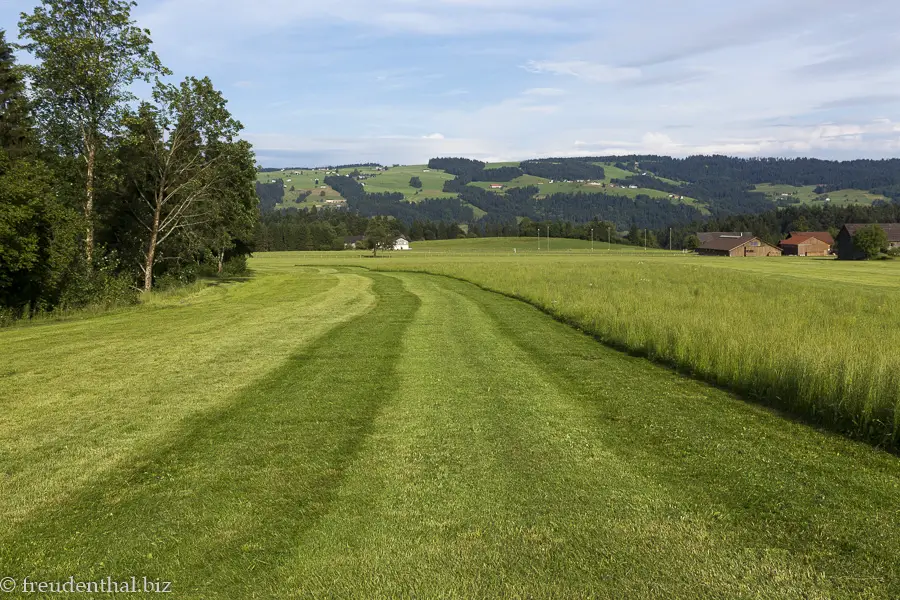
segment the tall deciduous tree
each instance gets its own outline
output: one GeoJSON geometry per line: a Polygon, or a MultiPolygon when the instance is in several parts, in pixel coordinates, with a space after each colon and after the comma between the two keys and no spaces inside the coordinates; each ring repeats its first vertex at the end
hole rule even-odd
{"type": "Polygon", "coordinates": [[[372,219],[367,227],[365,234],[365,240],[368,247],[373,250],[373,256],[377,256],[378,249],[385,250],[393,248],[395,241],[397,237],[392,228],[389,224],[386,219],[377,217],[372,219]]]}
{"type": "Polygon", "coordinates": [[[46,142],[58,153],[83,160],[84,178],[83,210],[86,222],[85,253],[88,261],[92,260],[94,244],[95,180],[98,154],[110,135],[116,132],[124,107],[134,98],[129,87],[137,80],[149,81],[154,75],[169,73],[152,50],[149,31],[137,27],[131,17],[131,8],[137,4],[129,0],[44,0],[31,14],[22,13],[19,25],[21,38],[27,42],[21,46],[38,60],[37,64],[27,67],[34,99],[35,114],[46,142]]]}
{"type": "Polygon", "coordinates": [[[21,73],[10,46],[5,39],[4,32],[0,31],[0,312],[5,307],[13,309],[14,313],[27,314],[27,309],[52,308],[58,300],[61,282],[67,277],[77,250],[75,243],[76,215],[61,204],[54,193],[52,174],[38,158],[39,153],[21,73]]]}
{"type": "Polygon", "coordinates": [[[243,126],[227,111],[225,100],[208,79],[187,78],[178,86],[158,84],[154,92],[154,104],[143,103],[138,112],[126,115],[128,134],[123,141],[121,157],[126,183],[126,198],[132,198],[131,211],[142,232],[143,257],[141,265],[144,291],[149,291],[153,284],[153,269],[157,262],[160,247],[175,235],[193,253],[212,249],[224,262],[224,253],[234,245],[234,235],[244,235],[248,243],[251,235],[252,221],[256,213],[252,184],[256,177],[251,168],[255,160],[248,143],[234,140],[243,126]]]}
{"type": "Polygon", "coordinates": [[[879,254],[887,251],[888,245],[888,240],[887,235],[883,228],[877,225],[869,225],[858,230],[853,237],[853,242],[856,248],[863,253],[869,259],[877,258],[879,254]]]}
{"type": "Polygon", "coordinates": [[[16,63],[12,46],[7,42],[4,30],[0,30],[0,145],[6,152],[11,160],[31,152],[34,143],[31,119],[27,102],[21,68],[16,63]]]}

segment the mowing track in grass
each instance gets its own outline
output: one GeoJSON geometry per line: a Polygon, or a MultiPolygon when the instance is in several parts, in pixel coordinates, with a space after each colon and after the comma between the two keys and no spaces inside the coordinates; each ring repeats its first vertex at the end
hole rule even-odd
{"type": "MultiPolygon", "coordinates": [[[[900,465],[895,457],[784,419],[643,360],[612,351],[527,305],[458,281],[423,274],[347,272],[269,275],[248,286],[282,286],[279,293],[302,297],[253,324],[277,340],[290,336],[293,311],[304,312],[304,281],[319,291],[317,310],[327,312],[328,299],[346,298],[348,318],[333,321],[321,334],[303,337],[264,374],[192,411],[159,418],[163,433],[144,444],[126,445],[112,432],[92,438],[90,424],[101,427],[105,416],[72,390],[72,402],[42,408],[44,417],[85,424],[67,443],[92,445],[97,456],[113,449],[122,454],[86,479],[68,477],[47,467],[40,451],[41,423],[27,421],[18,438],[32,451],[16,453],[14,437],[4,437],[3,456],[16,456],[15,470],[42,464],[56,491],[35,510],[15,509],[29,492],[24,486],[7,487],[0,509],[17,517],[0,530],[0,575],[55,580],[143,575],[171,581],[178,598],[614,598],[638,597],[893,598],[900,590],[900,465]]],[[[206,316],[262,309],[246,291],[206,308],[206,316]]],[[[116,339],[103,319],[80,322],[101,342],[116,339]]],[[[30,390],[17,399],[40,404],[45,379],[32,374],[30,390]]],[[[17,340],[19,350],[55,334],[53,326],[30,330],[30,342],[17,340]]],[[[174,324],[197,318],[196,306],[169,309],[174,324]]],[[[228,335],[230,322],[219,321],[220,335],[228,335]]],[[[93,373],[81,372],[85,390],[93,373]]]]}

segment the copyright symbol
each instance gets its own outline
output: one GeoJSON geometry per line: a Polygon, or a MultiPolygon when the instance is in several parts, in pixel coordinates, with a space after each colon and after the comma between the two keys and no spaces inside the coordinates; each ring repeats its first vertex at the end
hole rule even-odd
{"type": "Polygon", "coordinates": [[[6,577],[0,580],[0,592],[8,593],[15,592],[17,585],[16,580],[10,577],[6,577]]]}

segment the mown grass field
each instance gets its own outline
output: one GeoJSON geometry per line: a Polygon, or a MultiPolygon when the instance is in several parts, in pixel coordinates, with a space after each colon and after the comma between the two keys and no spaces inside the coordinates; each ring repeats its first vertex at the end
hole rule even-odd
{"type": "MultiPolygon", "coordinates": [[[[147,577],[171,582],[175,598],[893,598],[900,592],[900,463],[895,456],[795,422],[637,357],[617,352],[519,302],[449,278],[344,267],[301,267],[303,262],[399,263],[424,259],[412,252],[402,259],[362,260],[350,253],[261,255],[253,259],[254,278],[159,299],[144,306],[91,318],[0,331],[0,576],[51,580],[147,577]]],[[[576,257],[562,254],[536,258],[554,271],[576,257]]],[[[500,252],[493,257],[507,272],[519,272],[516,262],[500,252]]],[[[474,256],[444,257],[447,265],[473,265],[474,256]]]]}
{"type": "MultiPolygon", "coordinates": [[[[471,281],[492,290],[523,299],[595,335],[604,342],[674,366],[683,371],[817,423],[885,446],[900,447],[900,355],[887,349],[900,345],[900,306],[896,301],[900,278],[900,265],[897,261],[856,263],[789,257],[747,260],[708,258],[662,252],[638,252],[580,251],[512,253],[507,247],[497,253],[473,252],[479,244],[463,240],[443,246],[443,252],[429,255],[427,244],[413,244],[415,251],[376,264],[378,269],[401,269],[448,275],[471,281]]],[[[310,255],[309,260],[342,260],[340,253],[333,258],[310,255]]]]}

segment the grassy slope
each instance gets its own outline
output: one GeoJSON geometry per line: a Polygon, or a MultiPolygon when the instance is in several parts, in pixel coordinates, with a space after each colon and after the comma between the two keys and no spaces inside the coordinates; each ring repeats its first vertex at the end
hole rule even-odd
{"type": "Polygon", "coordinates": [[[756,190],[763,193],[774,202],[783,199],[782,194],[789,194],[791,198],[796,198],[803,204],[824,205],[824,198],[830,198],[831,204],[841,206],[851,204],[871,205],[875,200],[889,200],[883,196],[869,193],[862,190],[845,189],[821,195],[814,194],[815,186],[805,186],[801,187],[786,185],[760,184],[755,186],[756,190]]]}
{"type": "MultiPolygon", "coordinates": [[[[425,172],[427,165],[411,165],[392,168],[365,182],[368,192],[401,192],[410,202],[426,198],[453,198],[457,195],[442,192],[443,182],[454,177],[442,171],[432,170],[425,172]],[[419,193],[408,185],[412,176],[420,176],[424,185],[419,193]]],[[[602,187],[585,183],[571,183],[555,182],[551,184],[548,179],[526,175],[509,182],[501,182],[508,187],[539,186],[543,196],[558,193],[599,192],[633,198],[639,195],[694,206],[704,214],[709,214],[707,207],[696,199],[687,197],[683,200],[670,199],[667,192],[645,188],[631,189],[602,187]]],[[[324,200],[341,199],[340,195],[330,187],[325,188],[325,198],[319,196],[321,189],[314,185],[314,178],[320,178],[320,185],[324,183],[325,170],[311,171],[307,170],[302,173],[291,171],[258,174],[258,181],[267,182],[277,178],[292,179],[292,183],[286,183],[286,200],[282,207],[309,208],[313,206],[323,206],[324,200]],[[303,190],[312,190],[314,194],[301,204],[295,201],[303,190]],[[288,192],[292,184],[296,187],[296,192],[288,192]]],[[[814,186],[799,187],[786,185],[760,184],[755,187],[774,202],[782,199],[781,194],[787,193],[800,200],[802,204],[824,205],[823,198],[828,197],[833,205],[861,204],[870,205],[877,200],[887,200],[883,197],[860,190],[841,190],[820,196],[813,193],[814,186]]],[[[608,185],[612,179],[625,179],[635,174],[606,163],[596,163],[604,166],[605,176],[603,182],[608,185]]],[[[518,162],[488,163],[487,169],[505,166],[519,166],[518,162]]],[[[493,182],[474,182],[470,184],[488,190],[493,182]]],[[[362,173],[375,173],[373,169],[359,168],[362,173]]],[[[354,169],[343,169],[339,172],[344,175],[349,174],[354,169]]],[[[659,177],[663,181],[673,184],[683,183],[659,177]]],[[[483,211],[476,209],[476,218],[482,216],[483,211]]]]}
{"type": "MultiPolygon", "coordinates": [[[[669,199],[669,193],[647,188],[632,189],[617,187],[618,188],[603,187],[586,183],[568,182],[556,182],[550,183],[549,179],[525,175],[507,183],[503,182],[504,187],[513,187],[538,186],[542,197],[556,193],[603,193],[634,198],[641,194],[653,198],[691,205],[701,210],[704,214],[708,214],[708,209],[695,199],[687,197],[683,200],[669,199]]],[[[601,182],[609,185],[612,179],[625,179],[635,174],[616,167],[607,163],[595,163],[604,166],[605,177],[601,182]]],[[[501,182],[473,182],[472,185],[488,190],[492,184],[501,182]]],[[[508,163],[499,163],[495,166],[500,166],[508,163]]],[[[663,180],[674,183],[669,180],[663,180]]]]}
{"type": "MultiPolygon", "coordinates": [[[[283,179],[285,187],[285,201],[277,208],[296,208],[300,209],[327,206],[326,200],[343,200],[339,193],[329,186],[325,185],[324,180],[327,175],[325,169],[315,170],[293,171],[257,173],[257,180],[263,183],[268,183],[278,179],[283,179]],[[304,202],[297,202],[298,198],[305,191],[312,192],[304,202]],[[320,196],[321,191],[325,191],[325,196],[320,196]],[[293,185],[296,191],[289,191],[293,185]],[[314,182],[319,178],[319,186],[314,182]]],[[[343,174],[351,173],[353,169],[346,169],[339,171],[343,174]]],[[[369,172],[365,168],[360,172],[369,172]]]]}
{"type": "Polygon", "coordinates": [[[365,181],[367,191],[375,193],[382,192],[399,192],[404,194],[408,200],[414,201],[429,198],[454,198],[458,195],[443,192],[443,183],[455,177],[442,171],[428,169],[427,165],[415,165],[409,166],[393,167],[386,172],[378,175],[373,179],[365,181]],[[417,195],[416,189],[409,186],[409,182],[412,176],[419,177],[424,185],[417,195]]]}
{"type": "Polygon", "coordinates": [[[684,597],[777,598],[894,597],[900,588],[897,554],[900,522],[896,517],[900,466],[896,458],[783,419],[641,360],[609,350],[523,304],[451,280],[411,274],[315,273],[294,266],[307,255],[284,254],[256,257],[253,267],[268,274],[251,283],[215,290],[178,302],[83,321],[0,332],[4,399],[2,451],[7,477],[0,480],[0,567],[4,574],[52,579],[142,575],[174,581],[177,597],[558,598],[684,597]],[[140,385],[162,363],[176,366],[175,372],[140,385]],[[151,330],[152,360],[141,353],[151,330]],[[32,358],[44,350],[53,354],[38,366],[32,358]]]}

